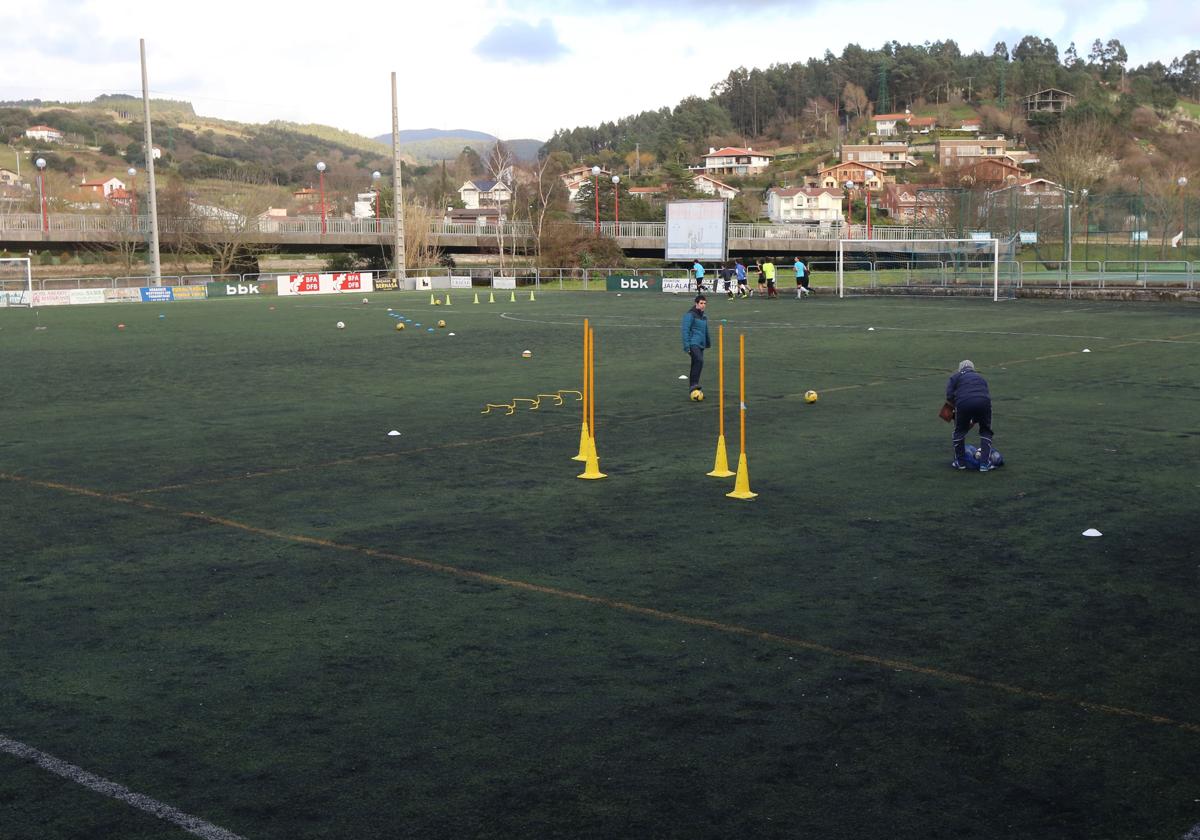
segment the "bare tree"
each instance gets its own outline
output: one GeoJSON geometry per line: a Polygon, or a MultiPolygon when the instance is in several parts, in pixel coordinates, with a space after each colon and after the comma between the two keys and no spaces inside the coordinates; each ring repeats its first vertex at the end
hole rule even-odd
{"type": "Polygon", "coordinates": [[[1060,120],[1057,126],[1045,136],[1039,154],[1043,171],[1047,178],[1059,184],[1072,193],[1084,188],[1091,189],[1116,167],[1117,138],[1112,130],[1092,118],[1070,121],[1060,120]]]}
{"type": "Polygon", "coordinates": [[[844,107],[847,112],[853,111],[856,117],[862,117],[866,112],[869,102],[868,98],[863,88],[848,81],[843,88],[843,99],[844,107]]]}
{"type": "Polygon", "coordinates": [[[282,200],[280,189],[257,184],[232,184],[222,183],[199,189],[189,206],[185,235],[190,237],[195,250],[211,255],[213,274],[244,273],[238,269],[256,267],[258,255],[268,250],[261,242],[258,217],[270,207],[275,200],[282,200]]]}
{"type": "MultiPolygon", "coordinates": [[[[497,141],[489,152],[484,162],[486,170],[492,180],[507,187],[511,197],[514,183],[513,172],[514,157],[502,141],[497,141]]],[[[504,224],[505,214],[502,201],[497,201],[498,216],[496,234],[499,258],[499,267],[502,274],[504,270],[505,249],[504,236],[504,224]]],[[[510,201],[510,216],[512,212],[512,202],[510,201]]]]}
{"type": "Polygon", "coordinates": [[[566,190],[561,179],[562,163],[553,156],[548,156],[533,164],[532,171],[531,189],[535,196],[530,211],[535,251],[540,259],[543,248],[543,239],[546,227],[547,215],[554,209],[565,203],[566,190]]]}

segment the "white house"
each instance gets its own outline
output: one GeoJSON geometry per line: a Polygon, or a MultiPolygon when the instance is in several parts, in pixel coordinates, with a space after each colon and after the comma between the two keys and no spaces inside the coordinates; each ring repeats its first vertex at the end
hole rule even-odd
{"type": "Polygon", "coordinates": [[[110,196],[114,190],[125,190],[126,186],[124,182],[114,176],[108,179],[102,180],[83,181],[80,185],[80,189],[83,193],[106,197],[110,196]]]}
{"type": "Polygon", "coordinates": [[[459,190],[460,197],[466,209],[478,209],[485,206],[494,207],[511,199],[512,193],[509,187],[503,181],[476,179],[465,182],[459,190]]]}
{"type": "Polygon", "coordinates": [[[910,144],[903,141],[886,141],[874,144],[842,144],[840,158],[842,162],[857,162],[870,165],[877,169],[898,169],[916,167],[917,161],[912,157],[910,144]]]}
{"type": "Polygon", "coordinates": [[[774,223],[793,222],[806,222],[810,223],[835,222],[842,218],[843,190],[820,187],[796,187],[784,188],[776,187],[769,190],[767,196],[767,210],[769,219],[774,223]]]}
{"type": "Polygon", "coordinates": [[[901,132],[896,128],[898,123],[907,121],[910,114],[907,112],[903,113],[878,114],[872,117],[874,125],[874,133],[880,137],[893,136],[901,132]]]}
{"type": "Polygon", "coordinates": [[[732,199],[739,194],[739,190],[707,174],[700,173],[692,176],[692,180],[695,190],[710,195],[714,195],[724,199],[732,199]]]}
{"type": "Polygon", "coordinates": [[[729,174],[746,175],[760,173],[769,166],[774,156],[768,153],[756,152],[750,147],[745,148],[727,147],[718,150],[710,146],[710,152],[703,156],[703,170],[709,174],[729,174]]]}
{"type": "Polygon", "coordinates": [[[64,138],[64,134],[59,130],[46,125],[37,125],[29,127],[24,131],[27,138],[49,142],[62,142],[64,138]]]}
{"type": "Polygon", "coordinates": [[[0,185],[7,186],[18,186],[24,183],[22,178],[15,172],[6,168],[0,168],[0,185]]]}

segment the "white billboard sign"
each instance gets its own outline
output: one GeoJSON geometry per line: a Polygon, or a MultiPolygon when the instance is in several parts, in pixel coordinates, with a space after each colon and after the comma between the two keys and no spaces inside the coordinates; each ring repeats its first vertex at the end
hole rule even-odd
{"type": "Polygon", "coordinates": [[[723,200],[669,201],[666,206],[666,259],[673,261],[699,260],[704,261],[724,261],[728,257],[727,235],[728,203],[723,200]]]}

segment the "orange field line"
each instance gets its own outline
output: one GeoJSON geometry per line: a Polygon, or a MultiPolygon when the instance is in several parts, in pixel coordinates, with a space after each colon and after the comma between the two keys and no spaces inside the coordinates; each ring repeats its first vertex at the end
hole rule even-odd
{"type": "Polygon", "coordinates": [[[67,483],[41,480],[0,472],[0,479],[80,496],[135,506],[143,509],[219,526],[265,538],[359,554],[367,557],[395,562],[420,570],[603,607],[628,614],[749,638],[863,664],[931,677],[942,681],[991,690],[1019,697],[1072,706],[1093,712],[1176,728],[1191,733],[1200,734],[1200,725],[1134,709],[1073,698],[1059,693],[1043,691],[892,658],[836,648],[816,642],[676,612],[672,612],[560,588],[537,584],[372,548],[260,527],[207,513],[181,510],[119,494],[107,493],[67,483]]]}

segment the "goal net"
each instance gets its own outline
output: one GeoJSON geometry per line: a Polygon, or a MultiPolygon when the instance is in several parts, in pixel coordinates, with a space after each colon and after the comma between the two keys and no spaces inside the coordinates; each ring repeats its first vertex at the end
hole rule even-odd
{"type": "Polygon", "coordinates": [[[0,258],[0,307],[32,307],[32,288],[31,263],[29,258],[0,258]]]}
{"type": "Polygon", "coordinates": [[[877,294],[988,295],[994,300],[1014,296],[1019,282],[1019,265],[1005,257],[1003,246],[997,238],[974,238],[970,239],[838,240],[836,257],[838,296],[877,294]]]}

